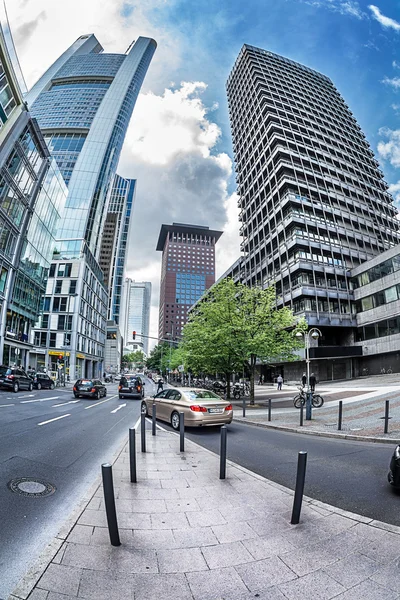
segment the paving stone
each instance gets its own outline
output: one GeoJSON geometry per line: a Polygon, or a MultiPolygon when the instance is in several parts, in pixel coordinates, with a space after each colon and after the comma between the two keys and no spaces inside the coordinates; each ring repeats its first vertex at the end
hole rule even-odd
{"type": "Polygon", "coordinates": [[[298,576],[303,576],[322,568],[337,561],[337,558],[326,551],[319,551],[317,544],[310,549],[308,548],[302,548],[293,552],[286,553],[281,556],[281,558],[287,566],[295,572],[298,576]]]}
{"type": "Polygon", "coordinates": [[[138,513],[117,513],[117,519],[119,528],[132,529],[150,529],[151,525],[150,514],[138,513]]]}
{"type": "Polygon", "coordinates": [[[233,567],[219,569],[198,573],[187,573],[186,577],[195,600],[237,600],[243,595],[248,593],[248,590],[233,567]]]}
{"type": "Polygon", "coordinates": [[[196,498],[196,500],[199,500],[199,498],[203,497],[208,499],[211,505],[211,499],[210,495],[207,490],[203,487],[204,488],[199,488],[189,487],[187,488],[180,488],[176,490],[180,498],[196,498]]]}
{"type": "Polygon", "coordinates": [[[218,540],[210,527],[189,528],[183,529],[174,529],[172,530],[174,538],[176,541],[176,546],[181,548],[200,547],[218,544],[218,540]]]}
{"type": "Polygon", "coordinates": [[[38,586],[41,589],[65,594],[67,595],[76,596],[78,591],[79,583],[83,569],[64,565],[59,565],[51,563],[39,581],[38,586]]]}
{"type": "MultiPolygon", "coordinates": [[[[29,596],[29,600],[47,600],[49,593],[49,592],[45,590],[35,589],[29,596]]],[[[63,596],[64,598],[65,600],[65,596],[63,596]]]]}
{"type": "Polygon", "coordinates": [[[243,541],[243,544],[251,554],[255,560],[259,560],[280,554],[284,554],[287,552],[293,552],[296,548],[287,540],[280,536],[270,538],[268,537],[261,537],[243,541]]]}
{"type": "Polygon", "coordinates": [[[88,547],[82,545],[69,543],[66,549],[62,560],[62,564],[74,567],[81,567],[85,569],[90,569],[94,570],[105,571],[109,569],[110,565],[111,546],[108,547],[104,546],[92,546],[88,547]]]}
{"type": "Polygon", "coordinates": [[[371,580],[367,580],[353,587],[340,595],[335,596],[335,600],[398,600],[399,595],[391,590],[371,580]]]}
{"type": "Polygon", "coordinates": [[[135,548],[149,549],[158,549],[160,550],[178,547],[178,545],[171,530],[162,530],[153,529],[149,530],[135,530],[133,534],[133,544],[135,548]]]}
{"type": "Polygon", "coordinates": [[[126,574],[122,573],[94,571],[90,570],[83,570],[79,588],[79,592],[78,597],[90,600],[134,600],[134,575],[126,574]]]}
{"type": "Polygon", "coordinates": [[[283,593],[288,600],[328,600],[339,597],[338,595],[346,589],[323,571],[317,571],[299,579],[278,585],[278,587],[283,593]]]}
{"type": "Polygon", "coordinates": [[[168,512],[185,512],[200,511],[200,507],[198,503],[195,498],[188,498],[184,499],[178,499],[166,500],[165,505],[166,503],[166,508],[168,512]]]}
{"type": "Polygon", "coordinates": [[[318,525],[308,524],[310,523],[302,524],[292,526],[290,530],[285,530],[282,534],[282,538],[294,545],[297,549],[306,546],[325,540],[330,539],[332,536],[326,531],[319,528],[318,525]]]}
{"type": "MultiPolygon", "coordinates": [[[[191,592],[185,575],[178,573],[173,574],[145,575],[135,575],[134,586],[135,600],[191,600],[193,597],[191,592]]],[[[117,599],[122,600],[122,598],[117,599]]]]}
{"type": "Polygon", "coordinates": [[[77,523],[81,525],[96,526],[104,527],[108,525],[107,524],[106,515],[104,510],[93,510],[85,509],[85,510],[80,517],[77,523]]]}
{"type": "Polygon", "coordinates": [[[320,551],[326,551],[333,555],[338,559],[340,559],[358,552],[363,553],[365,550],[372,542],[361,538],[355,534],[352,533],[352,529],[329,538],[322,540],[316,544],[320,551]]]}
{"type": "Polygon", "coordinates": [[[166,479],[161,481],[160,484],[163,489],[184,489],[188,487],[190,487],[189,484],[188,480],[183,477],[181,478],[176,477],[173,479],[166,479]]]}
{"type": "Polygon", "coordinates": [[[60,564],[64,555],[67,544],[68,543],[64,542],[58,551],[56,555],[53,559],[52,562],[56,564],[60,564]]]}
{"type": "Polygon", "coordinates": [[[190,512],[187,513],[187,518],[191,527],[203,527],[215,525],[222,525],[226,524],[226,521],[219,511],[220,510],[214,509],[209,509],[211,510],[206,510],[190,512]]]}
{"type": "Polygon", "coordinates": [[[94,530],[93,526],[80,525],[78,524],[73,527],[73,528],[68,536],[67,541],[78,544],[89,544],[94,530]]]}
{"type": "Polygon", "coordinates": [[[94,510],[99,510],[100,508],[101,503],[105,501],[100,498],[101,497],[93,497],[88,504],[86,508],[94,510]]]}
{"type": "Polygon", "coordinates": [[[162,550],[157,552],[159,567],[161,573],[184,573],[196,571],[203,571],[208,570],[207,564],[199,548],[188,548],[182,549],[178,549],[162,550]]]}
{"type": "Polygon", "coordinates": [[[372,580],[381,585],[398,593],[400,592],[400,573],[399,562],[400,561],[396,560],[382,568],[380,567],[371,577],[372,580]]]}
{"type": "Polygon", "coordinates": [[[393,534],[389,533],[384,533],[380,540],[371,541],[370,544],[360,550],[362,554],[367,556],[372,559],[383,563],[395,560],[400,557],[400,549],[399,538],[393,534]]]}
{"type": "MultiPolygon", "coordinates": [[[[90,544],[96,546],[110,546],[110,537],[109,533],[108,528],[95,527],[92,536],[90,540],[90,544]]],[[[130,529],[119,529],[119,534],[120,540],[122,545],[133,546],[133,531],[130,529]]]]}
{"type": "Polygon", "coordinates": [[[187,518],[185,513],[164,513],[160,515],[154,514],[150,515],[151,519],[151,529],[179,529],[188,527],[189,525],[187,518]]]}
{"type": "Polygon", "coordinates": [[[247,551],[242,542],[232,542],[234,543],[221,544],[205,547],[202,548],[202,552],[210,569],[214,569],[224,567],[228,567],[242,564],[247,562],[251,562],[253,559],[252,555],[247,551]]]}
{"type": "Polygon", "coordinates": [[[257,533],[246,523],[242,522],[238,522],[236,523],[231,523],[224,525],[213,526],[212,529],[217,538],[220,543],[226,543],[245,540],[246,539],[251,539],[259,537],[257,533]]]}
{"type": "Polygon", "coordinates": [[[155,550],[144,550],[143,548],[125,547],[111,547],[110,568],[116,572],[135,573],[158,573],[159,569],[158,568],[157,558],[155,550]]]}
{"type": "Polygon", "coordinates": [[[341,560],[324,568],[323,571],[340,583],[346,588],[350,588],[371,577],[380,567],[377,562],[369,558],[358,553],[347,556],[341,560]]]}
{"type": "MultiPolygon", "coordinates": [[[[73,596],[49,592],[48,596],[47,596],[46,600],[76,600],[77,596],[73,596]]],[[[29,595],[29,600],[34,600],[37,598],[31,595],[30,597],[29,595]]],[[[42,600],[40,599],[38,598],[38,600],[42,600]]]]}
{"type": "Polygon", "coordinates": [[[270,558],[237,566],[236,570],[250,591],[255,593],[266,589],[272,586],[285,582],[290,581],[297,578],[296,574],[289,568],[285,565],[279,557],[272,557],[270,558]]]}
{"type": "Polygon", "coordinates": [[[273,514],[269,514],[263,519],[258,518],[249,520],[247,522],[259,536],[275,536],[283,533],[290,530],[292,526],[291,525],[289,520],[284,520],[281,516],[273,514]]]}

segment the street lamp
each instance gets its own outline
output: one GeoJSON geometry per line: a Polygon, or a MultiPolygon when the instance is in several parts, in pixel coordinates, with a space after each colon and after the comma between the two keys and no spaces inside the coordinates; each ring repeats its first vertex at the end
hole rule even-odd
{"type": "Polygon", "coordinates": [[[309,355],[310,343],[310,338],[316,340],[320,337],[323,337],[321,332],[318,328],[314,327],[306,332],[298,332],[294,335],[299,338],[304,336],[305,344],[306,371],[307,379],[306,406],[306,420],[311,420],[312,416],[312,394],[310,390],[310,359],[309,355]]]}

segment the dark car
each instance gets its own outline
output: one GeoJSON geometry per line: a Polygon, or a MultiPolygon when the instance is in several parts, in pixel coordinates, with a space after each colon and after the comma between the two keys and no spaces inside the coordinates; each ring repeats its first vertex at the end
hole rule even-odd
{"type": "Polygon", "coordinates": [[[34,387],[39,390],[43,388],[44,389],[53,389],[55,388],[55,384],[53,380],[48,374],[40,372],[30,375],[30,376],[33,382],[34,387]]]}
{"type": "Polygon", "coordinates": [[[0,387],[5,388],[12,390],[16,393],[21,389],[32,391],[33,387],[33,381],[22,368],[18,367],[14,367],[0,366],[0,387]]]}
{"type": "Polygon", "coordinates": [[[73,391],[75,398],[84,397],[88,397],[92,398],[99,399],[107,394],[107,388],[100,380],[96,379],[78,379],[73,387],[73,391]]]}
{"type": "Polygon", "coordinates": [[[144,383],[140,376],[137,375],[133,376],[123,376],[119,383],[119,398],[122,399],[126,396],[127,397],[132,397],[140,399],[144,397],[144,383]]]}
{"type": "Polygon", "coordinates": [[[391,458],[390,465],[390,469],[388,475],[388,479],[389,483],[395,487],[400,489],[400,445],[397,445],[391,458]]]}

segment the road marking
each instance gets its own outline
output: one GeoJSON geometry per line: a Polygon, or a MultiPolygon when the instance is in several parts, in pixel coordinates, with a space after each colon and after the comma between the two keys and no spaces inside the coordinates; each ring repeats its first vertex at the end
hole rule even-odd
{"type": "Polygon", "coordinates": [[[36,395],[34,394],[29,394],[27,395],[19,396],[18,399],[23,398],[33,397],[36,395]]]}
{"type": "Polygon", "coordinates": [[[115,413],[121,409],[122,408],[126,406],[126,402],[125,404],[120,404],[117,408],[112,411],[111,410],[111,414],[115,413]]]}
{"type": "MultiPolygon", "coordinates": [[[[163,431],[168,432],[170,431],[164,428],[156,422],[156,428],[157,428],[163,431]]],[[[151,424],[152,424],[152,418],[150,417],[146,417],[146,421],[151,424]]],[[[172,432],[176,433],[178,432],[174,431],[172,432]]]]}
{"type": "Polygon", "coordinates": [[[52,407],[57,407],[67,405],[73,403],[77,403],[81,401],[79,400],[73,400],[75,401],[71,401],[62,403],[56,405],[52,405],[52,407]]]}
{"type": "Polygon", "coordinates": [[[52,422],[55,421],[62,419],[66,417],[71,416],[70,414],[66,414],[61,416],[39,423],[38,422],[38,426],[44,425],[52,422]]]}
{"type": "Polygon", "coordinates": [[[116,397],[117,397],[118,394],[115,395],[110,397],[105,399],[105,400],[98,402],[87,407],[84,409],[86,410],[90,409],[96,406],[106,402],[116,397]]]}
{"type": "Polygon", "coordinates": [[[21,404],[24,403],[40,402],[52,400],[58,399],[60,397],[56,396],[58,397],[53,397],[41,399],[31,400],[22,401],[21,404]]]}
{"type": "Polygon", "coordinates": [[[1,407],[14,406],[14,404],[8,404],[6,405],[0,405],[0,409],[1,407]]]}

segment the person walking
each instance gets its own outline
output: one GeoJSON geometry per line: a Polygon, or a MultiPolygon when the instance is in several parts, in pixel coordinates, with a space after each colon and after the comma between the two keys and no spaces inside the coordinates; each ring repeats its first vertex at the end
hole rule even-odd
{"type": "Polygon", "coordinates": [[[277,378],[277,390],[281,390],[282,389],[283,379],[282,375],[280,374],[277,378]]]}
{"type": "Polygon", "coordinates": [[[303,375],[301,379],[302,385],[304,387],[305,387],[307,382],[307,378],[306,373],[303,373],[303,375]]]}
{"type": "Polygon", "coordinates": [[[310,385],[310,389],[312,393],[313,392],[315,391],[316,380],[316,378],[314,374],[314,373],[311,373],[309,381],[310,385]]]}
{"type": "Polygon", "coordinates": [[[158,381],[157,393],[163,390],[163,381],[161,377],[158,381]]]}
{"type": "Polygon", "coordinates": [[[262,385],[263,381],[263,377],[261,373],[259,376],[259,379],[258,384],[261,385],[262,385]]]}

